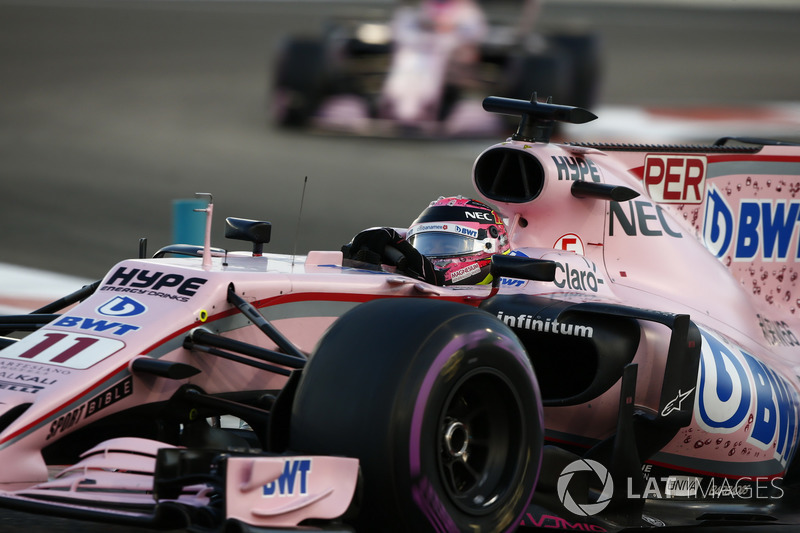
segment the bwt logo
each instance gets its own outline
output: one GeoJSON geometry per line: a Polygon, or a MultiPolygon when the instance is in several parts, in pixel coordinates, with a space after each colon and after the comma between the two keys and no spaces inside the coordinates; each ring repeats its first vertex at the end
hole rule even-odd
{"type": "Polygon", "coordinates": [[[143,313],[147,311],[147,307],[132,298],[124,296],[118,296],[97,308],[97,312],[102,315],[124,317],[135,316],[143,313]]]}
{"type": "MultiPolygon", "coordinates": [[[[730,252],[734,261],[751,261],[760,255],[766,261],[784,261],[788,259],[791,246],[795,241],[796,229],[800,220],[800,201],[757,199],[740,201],[737,213],[728,203],[717,187],[711,186],[708,191],[703,225],[703,239],[707,248],[719,258],[730,252]]],[[[795,259],[800,259],[800,246],[795,253],[795,259]]]]}
{"type": "Polygon", "coordinates": [[[110,333],[119,336],[126,335],[128,332],[140,330],[140,326],[131,325],[118,322],[112,322],[102,319],[97,319],[73,316],[63,316],[52,325],[57,326],[71,328],[79,328],[83,330],[110,333]]]}
{"type": "Polygon", "coordinates": [[[457,225],[456,224],[455,228],[455,232],[464,235],[475,238],[479,237],[478,236],[478,231],[465,227],[457,225]]]}
{"type": "Polygon", "coordinates": [[[311,469],[311,459],[301,459],[297,460],[288,460],[284,462],[284,468],[283,472],[278,479],[264,485],[262,493],[264,497],[304,495],[308,494],[308,475],[311,469]]]}
{"type": "Polygon", "coordinates": [[[762,450],[772,450],[771,455],[783,465],[789,463],[797,447],[796,435],[800,421],[800,399],[791,384],[772,369],[745,351],[706,331],[701,331],[703,339],[694,417],[703,430],[713,433],[734,433],[746,424],[751,426],[746,441],[762,450]]]}
{"type": "Polygon", "coordinates": [[[664,203],[701,204],[704,196],[707,161],[705,156],[682,156],[648,155],[645,159],[644,183],[651,198],[657,202],[664,203]]]}

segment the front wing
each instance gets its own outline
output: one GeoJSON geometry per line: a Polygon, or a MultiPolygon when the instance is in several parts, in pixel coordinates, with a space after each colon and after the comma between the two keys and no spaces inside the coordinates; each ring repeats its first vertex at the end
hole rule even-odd
{"type": "Polygon", "coordinates": [[[18,490],[0,491],[2,507],[60,517],[157,529],[168,529],[192,527],[210,531],[223,531],[231,521],[251,531],[283,531],[296,528],[308,520],[325,524],[324,531],[352,531],[345,526],[329,522],[343,515],[352,504],[359,474],[357,459],[340,457],[258,454],[180,448],[141,438],[120,438],[104,442],[84,453],[78,463],[62,470],[46,482],[18,490]]]}

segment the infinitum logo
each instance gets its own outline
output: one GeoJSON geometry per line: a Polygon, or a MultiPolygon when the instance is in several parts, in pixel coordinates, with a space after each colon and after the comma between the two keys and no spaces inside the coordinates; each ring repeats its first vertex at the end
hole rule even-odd
{"type": "Polygon", "coordinates": [[[567,465],[561,473],[557,483],[557,494],[564,507],[573,514],[581,516],[592,516],[602,511],[610,503],[614,488],[613,481],[608,471],[602,464],[590,459],[579,459],[567,465]],[[602,484],[601,493],[595,502],[587,502],[588,494],[581,494],[577,501],[569,490],[570,482],[575,474],[581,472],[590,472],[597,476],[602,484]]]}

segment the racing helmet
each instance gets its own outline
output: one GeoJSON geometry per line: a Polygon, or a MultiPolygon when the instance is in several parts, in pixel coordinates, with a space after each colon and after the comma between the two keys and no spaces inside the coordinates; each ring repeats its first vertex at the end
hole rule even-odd
{"type": "Polygon", "coordinates": [[[481,202],[459,196],[453,197],[441,197],[429,205],[409,227],[406,237],[410,244],[423,255],[428,258],[436,269],[443,274],[445,285],[458,284],[485,284],[491,282],[490,268],[492,255],[509,253],[510,249],[507,232],[500,216],[489,206],[481,202]]]}

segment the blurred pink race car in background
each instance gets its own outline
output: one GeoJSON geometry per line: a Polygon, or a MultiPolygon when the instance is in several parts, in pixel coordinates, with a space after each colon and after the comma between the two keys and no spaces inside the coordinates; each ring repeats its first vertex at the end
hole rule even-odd
{"type": "Polygon", "coordinates": [[[285,39],[279,49],[269,101],[272,119],[279,126],[302,127],[364,135],[391,136],[484,136],[513,131],[513,124],[482,112],[479,101],[488,93],[528,100],[533,93],[586,108],[594,106],[599,82],[599,40],[595,34],[574,30],[541,34],[532,30],[540,11],[540,0],[528,0],[516,17],[516,24],[490,24],[482,8],[471,0],[425,0],[417,7],[405,6],[397,9],[389,23],[351,19],[330,21],[321,36],[292,36],[285,39]]]}

